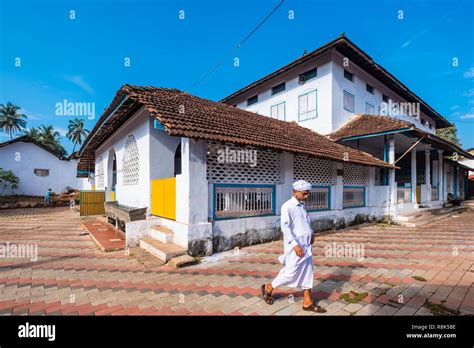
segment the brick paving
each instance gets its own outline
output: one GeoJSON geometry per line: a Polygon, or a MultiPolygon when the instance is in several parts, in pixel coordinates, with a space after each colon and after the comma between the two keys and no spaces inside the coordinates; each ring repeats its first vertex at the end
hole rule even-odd
{"type": "Polygon", "coordinates": [[[317,235],[313,249],[315,266],[313,295],[328,312],[323,314],[310,313],[301,311],[302,293],[283,288],[275,291],[275,305],[267,306],[260,297],[260,285],[271,280],[280,268],[277,258],[283,250],[281,241],[252,246],[205,259],[201,264],[179,269],[171,268],[138,248],[108,252],[101,251],[81,226],[86,221],[68,208],[32,208],[0,211],[0,245],[19,246],[37,246],[38,257],[18,258],[11,253],[0,258],[0,314],[5,315],[278,315],[432,315],[426,301],[461,314],[474,314],[474,257],[473,210],[417,228],[372,224],[337,232],[317,235]],[[364,246],[364,259],[325,256],[326,248],[348,244],[364,246]],[[340,298],[341,294],[352,291],[368,295],[357,303],[350,303],[340,298]]]}

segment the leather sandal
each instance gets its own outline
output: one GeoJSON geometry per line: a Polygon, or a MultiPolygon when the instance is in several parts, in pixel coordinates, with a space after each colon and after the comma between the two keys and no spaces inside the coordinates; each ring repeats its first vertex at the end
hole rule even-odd
{"type": "Polygon", "coordinates": [[[325,313],[328,311],[319,306],[314,303],[313,302],[310,306],[304,307],[303,305],[302,309],[305,311],[312,311],[318,313],[325,313]]]}
{"type": "Polygon", "coordinates": [[[273,304],[273,299],[270,292],[266,291],[265,286],[265,284],[261,286],[261,290],[264,301],[268,304],[271,305],[273,304]]]}

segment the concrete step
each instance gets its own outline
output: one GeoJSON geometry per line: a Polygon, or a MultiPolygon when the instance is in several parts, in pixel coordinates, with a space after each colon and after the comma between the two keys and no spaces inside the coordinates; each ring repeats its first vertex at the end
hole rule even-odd
{"type": "Polygon", "coordinates": [[[425,215],[418,219],[413,220],[408,222],[402,221],[397,221],[397,224],[407,227],[419,227],[429,223],[441,220],[463,212],[468,210],[468,208],[456,207],[456,209],[450,208],[449,211],[445,211],[441,213],[438,212],[434,214],[425,215]]]}
{"type": "Polygon", "coordinates": [[[156,225],[152,227],[151,226],[150,235],[151,237],[165,244],[173,243],[173,241],[174,235],[172,230],[164,226],[160,225],[156,225]]]}
{"type": "Polygon", "coordinates": [[[140,239],[140,247],[147,251],[151,254],[163,261],[168,262],[172,258],[186,254],[186,249],[183,248],[175,244],[171,243],[166,244],[159,241],[151,237],[147,237],[140,239]]]}

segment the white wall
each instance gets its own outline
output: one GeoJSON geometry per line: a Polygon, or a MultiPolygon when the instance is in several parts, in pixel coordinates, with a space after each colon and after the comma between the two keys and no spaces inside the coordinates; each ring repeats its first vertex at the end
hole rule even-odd
{"type": "MultiPolygon", "coordinates": [[[[407,102],[405,100],[379,81],[353,63],[349,62],[348,71],[354,74],[354,83],[344,78],[344,69],[342,65],[342,55],[336,52],[331,52],[320,57],[247,92],[230,102],[240,108],[270,117],[271,106],[285,101],[286,114],[285,121],[296,121],[301,125],[322,134],[327,134],[333,132],[345,123],[355,114],[366,114],[366,101],[374,105],[375,113],[379,114],[379,107],[382,102],[382,94],[387,95],[393,102],[407,102]],[[317,118],[298,122],[298,95],[317,89],[317,118]],[[343,90],[346,90],[355,96],[355,105],[354,112],[349,112],[343,108],[343,90]],[[318,67],[318,73],[316,78],[312,79],[301,85],[298,82],[298,75],[315,67],[318,67]],[[286,81],[286,90],[275,95],[271,95],[271,87],[279,84],[286,81]],[[247,107],[247,99],[258,94],[258,102],[247,107]],[[366,82],[374,87],[374,95],[366,91],[366,82]]],[[[420,117],[426,120],[432,126],[431,130],[428,126],[421,124],[421,120],[412,116],[403,115],[392,116],[413,123],[419,128],[430,133],[435,133],[435,122],[420,110],[420,117]]]]}
{"type": "Polygon", "coordinates": [[[285,121],[296,121],[303,126],[324,134],[331,132],[331,102],[331,86],[332,80],[331,76],[332,64],[329,60],[329,56],[327,55],[319,58],[294,70],[289,74],[282,76],[268,84],[262,86],[248,94],[239,97],[239,101],[237,107],[263,115],[270,116],[271,106],[285,101],[286,116],[285,121]],[[312,119],[302,121],[298,122],[298,96],[314,90],[317,90],[317,117],[312,119]],[[298,75],[313,68],[317,66],[317,77],[310,80],[303,84],[298,84],[298,75]],[[284,81],[286,82],[286,90],[272,96],[270,88],[284,81]],[[258,93],[259,102],[247,107],[247,99],[258,93]]]}
{"type": "Polygon", "coordinates": [[[150,125],[149,118],[149,114],[142,108],[137,112],[96,150],[95,154],[96,160],[96,176],[97,174],[97,166],[101,158],[104,162],[104,185],[99,187],[97,175],[95,180],[97,190],[102,190],[106,187],[110,188],[109,176],[108,159],[110,150],[114,149],[116,155],[117,165],[117,177],[116,194],[115,199],[122,204],[137,207],[150,207],[150,140],[149,131],[150,125]],[[138,185],[123,185],[123,161],[126,139],[131,133],[135,137],[139,152],[139,181],[138,185]]]}
{"type": "MultiPolygon", "coordinates": [[[[36,195],[43,196],[50,187],[54,193],[60,193],[65,191],[67,186],[76,189],[89,189],[87,179],[76,178],[76,173],[78,160],[62,160],[40,147],[32,143],[20,141],[0,148],[0,168],[7,170],[12,170],[19,177],[20,181],[19,187],[13,194],[36,195]],[[44,177],[34,174],[34,169],[49,169],[49,175],[44,177]]],[[[12,193],[11,191],[5,191],[5,195],[12,193]]]]}
{"type": "MultiPolygon", "coordinates": [[[[383,101],[382,94],[387,95],[393,102],[407,102],[402,98],[369,74],[350,61],[349,66],[345,68],[342,66],[343,56],[338,53],[333,53],[332,77],[333,75],[332,94],[333,130],[335,130],[345,123],[355,114],[366,114],[366,103],[368,102],[375,106],[375,114],[378,114],[380,105],[383,101]],[[355,96],[355,107],[354,112],[350,112],[344,109],[343,104],[343,91],[346,90],[355,96]],[[344,68],[355,75],[353,83],[344,77],[344,68]],[[366,92],[366,83],[374,87],[374,94],[366,92]]],[[[432,129],[426,126],[422,125],[420,120],[412,116],[401,115],[393,117],[405,120],[414,124],[419,128],[427,132],[435,133],[435,122],[425,114],[420,111],[420,116],[426,120],[432,125],[432,129]]]]}

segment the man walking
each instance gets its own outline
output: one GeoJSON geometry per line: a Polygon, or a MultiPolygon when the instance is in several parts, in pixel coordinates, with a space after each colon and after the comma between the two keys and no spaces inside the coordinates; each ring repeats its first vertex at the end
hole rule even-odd
{"type": "Polygon", "coordinates": [[[283,284],[293,288],[303,288],[303,310],[323,313],[327,311],[314,303],[311,296],[311,291],[313,283],[312,245],[314,241],[313,234],[310,225],[310,219],[303,202],[310,196],[311,184],[303,180],[299,180],[293,184],[293,197],[283,204],[281,210],[281,227],[284,237],[284,254],[277,259],[284,265],[275,279],[269,284],[265,284],[261,286],[262,295],[267,304],[273,304],[272,291],[283,284]]]}

